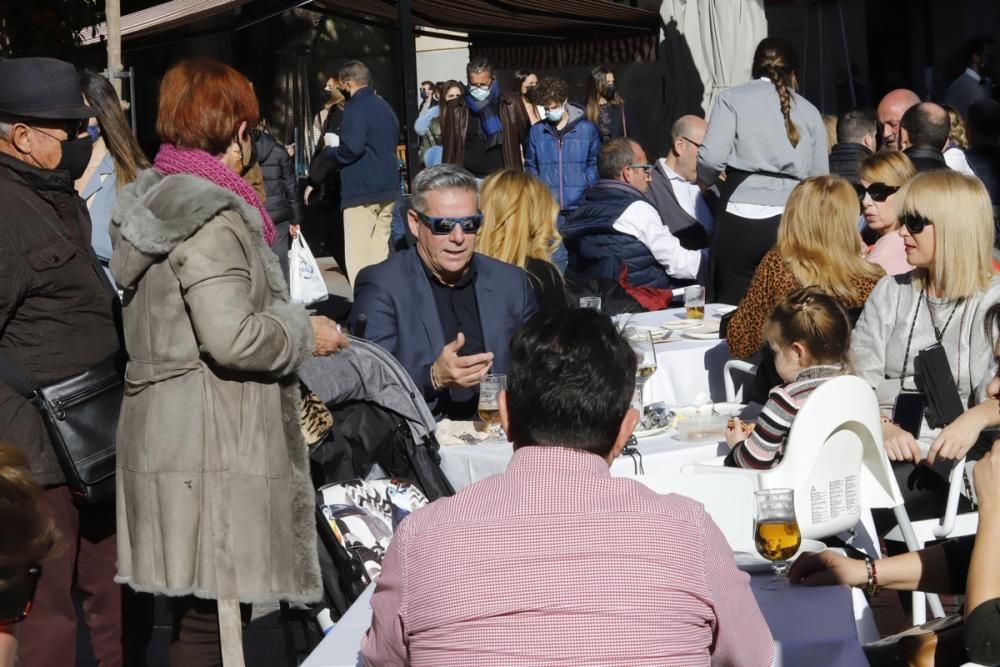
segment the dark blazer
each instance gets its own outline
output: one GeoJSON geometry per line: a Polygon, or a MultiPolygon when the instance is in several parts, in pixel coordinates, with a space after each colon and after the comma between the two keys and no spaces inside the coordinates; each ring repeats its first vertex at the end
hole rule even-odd
{"type": "MultiPolygon", "coordinates": [[[[361,313],[367,317],[365,338],[382,346],[400,361],[422,392],[431,410],[435,411],[440,394],[431,385],[430,368],[449,341],[445,340],[429,280],[415,247],[393,254],[385,261],[365,268],[357,275],[351,319],[352,330],[361,313]]],[[[494,355],[491,373],[506,374],[510,363],[510,341],[513,335],[538,308],[535,296],[527,275],[522,269],[479,254],[474,254],[473,259],[478,273],[475,290],[485,348],[494,355]]]]}

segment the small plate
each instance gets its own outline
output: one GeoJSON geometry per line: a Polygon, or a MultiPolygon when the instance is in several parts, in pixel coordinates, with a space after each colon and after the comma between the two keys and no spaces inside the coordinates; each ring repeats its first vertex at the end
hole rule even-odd
{"type": "Polygon", "coordinates": [[[672,428],[668,425],[663,426],[641,431],[637,430],[632,432],[637,439],[641,439],[666,432],[672,428]]]}
{"type": "Polygon", "coordinates": [[[652,327],[637,325],[629,325],[628,328],[649,333],[652,341],[655,344],[667,342],[673,332],[660,327],[652,327]]]}
{"type": "Polygon", "coordinates": [[[719,320],[706,320],[700,326],[683,330],[682,333],[685,337],[701,340],[715,339],[719,338],[719,320]]]}
{"type": "MultiPolygon", "coordinates": [[[[733,553],[738,569],[750,573],[766,573],[771,571],[771,562],[765,559],[757,553],[753,540],[748,542],[740,542],[733,546],[733,553]]],[[[809,539],[803,539],[799,549],[789,561],[790,562],[806,551],[813,552],[823,551],[827,548],[821,541],[809,539]]]]}
{"type": "Polygon", "coordinates": [[[714,307],[714,314],[720,317],[736,310],[738,306],[728,305],[721,305],[714,307]]]}
{"type": "Polygon", "coordinates": [[[699,326],[705,321],[703,320],[674,319],[676,320],[667,320],[661,325],[663,329],[672,330],[684,330],[694,328],[699,326]]]}

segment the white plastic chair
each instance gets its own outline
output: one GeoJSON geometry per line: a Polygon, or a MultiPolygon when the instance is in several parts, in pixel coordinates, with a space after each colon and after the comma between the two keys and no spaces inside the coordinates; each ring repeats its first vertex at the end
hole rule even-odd
{"type": "MultiPolygon", "coordinates": [[[[740,399],[735,388],[735,374],[738,373],[750,376],[750,381],[756,376],[757,370],[757,366],[749,362],[737,359],[733,359],[726,362],[723,368],[723,377],[726,400],[728,402],[735,402],[740,399]]],[[[744,382],[740,386],[741,390],[748,380],[744,378],[744,382]]]]}
{"type": "Polygon", "coordinates": [[[902,499],[884,452],[878,403],[873,391],[863,380],[853,376],[842,376],[830,380],[814,390],[799,412],[790,430],[783,460],[774,468],[764,471],[722,467],[723,458],[683,467],[682,472],[725,474],[750,478],[756,489],[791,488],[795,490],[795,510],[803,538],[819,539],[854,529],[858,524],[862,508],[902,507],[902,499]]]}
{"type": "Polygon", "coordinates": [[[686,474],[626,475],[660,494],[674,493],[691,498],[701,503],[713,520],[717,524],[731,546],[747,542],[753,539],[753,487],[751,480],[734,478],[729,475],[687,475],[686,474]]]}
{"type": "MultiPolygon", "coordinates": [[[[972,535],[976,533],[978,526],[978,512],[958,513],[958,506],[964,487],[964,474],[968,467],[970,474],[973,463],[966,464],[965,457],[954,463],[949,474],[949,491],[944,513],[940,519],[927,519],[909,523],[908,517],[903,521],[897,516],[898,525],[884,537],[887,540],[904,542],[910,552],[924,548],[928,542],[954,537],[972,535]],[[906,531],[911,533],[908,539],[906,531]]],[[[945,614],[939,596],[915,591],[912,595],[912,610],[914,626],[926,622],[926,602],[935,618],[943,618],[945,614]]]]}

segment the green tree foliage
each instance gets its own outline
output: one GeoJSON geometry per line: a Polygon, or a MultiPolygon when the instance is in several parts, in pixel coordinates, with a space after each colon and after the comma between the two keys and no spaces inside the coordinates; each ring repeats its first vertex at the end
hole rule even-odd
{"type": "Polygon", "coordinates": [[[72,61],[77,59],[82,38],[89,35],[93,27],[104,21],[104,0],[0,0],[0,56],[7,57],[40,56],[50,56],[72,61]]]}

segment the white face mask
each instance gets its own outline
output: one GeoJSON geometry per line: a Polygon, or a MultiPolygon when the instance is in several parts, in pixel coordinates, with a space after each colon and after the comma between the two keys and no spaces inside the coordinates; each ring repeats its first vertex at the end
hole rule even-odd
{"type": "Polygon", "coordinates": [[[545,114],[546,118],[549,122],[556,123],[560,122],[564,115],[565,111],[565,107],[558,107],[558,108],[546,110],[545,114]]]}

